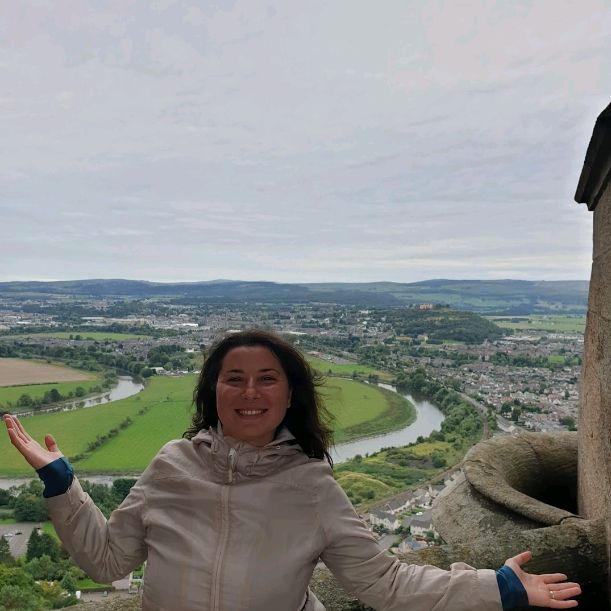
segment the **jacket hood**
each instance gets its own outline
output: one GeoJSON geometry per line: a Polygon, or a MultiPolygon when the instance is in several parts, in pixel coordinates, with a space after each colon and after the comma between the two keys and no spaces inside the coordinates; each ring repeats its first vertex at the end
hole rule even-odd
{"type": "Polygon", "coordinates": [[[202,430],[192,438],[192,442],[203,459],[212,463],[216,481],[226,483],[235,483],[245,478],[264,477],[300,462],[307,462],[309,459],[289,430],[284,425],[279,428],[275,438],[269,443],[262,447],[253,446],[247,442],[224,436],[220,422],[216,428],[211,427],[207,430],[202,430]]]}

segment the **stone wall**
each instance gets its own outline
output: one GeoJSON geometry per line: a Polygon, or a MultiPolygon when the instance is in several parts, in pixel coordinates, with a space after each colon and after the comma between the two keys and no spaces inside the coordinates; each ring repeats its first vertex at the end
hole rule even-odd
{"type": "Polygon", "coordinates": [[[580,447],[579,452],[579,514],[592,519],[606,517],[611,518],[611,306],[611,185],[607,186],[594,211],[594,246],[584,353],[579,424],[580,447]],[[604,430],[608,434],[600,435],[604,430]]]}

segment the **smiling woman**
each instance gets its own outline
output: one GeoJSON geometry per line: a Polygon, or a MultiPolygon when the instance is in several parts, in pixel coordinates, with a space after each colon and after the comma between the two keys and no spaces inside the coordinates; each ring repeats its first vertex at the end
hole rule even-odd
{"type": "Polygon", "coordinates": [[[315,566],[321,559],[344,585],[369,606],[394,611],[449,611],[476,607],[483,611],[497,611],[527,604],[566,609],[577,604],[567,599],[579,593],[579,585],[566,582],[565,575],[528,575],[519,567],[531,557],[528,552],[509,559],[499,572],[454,565],[451,570],[406,565],[386,555],[358,516],[333,476],[329,451],[330,436],[315,377],[301,354],[289,343],[271,333],[255,330],[227,336],[212,348],[202,369],[195,393],[196,412],[184,439],[166,443],[108,521],[81,487],[52,436],[45,436],[46,449],[34,441],[15,417],[4,416],[11,441],[44,480],[49,513],[59,537],[76,562],[97,582],[106,583],[122,577],[147,559],[147,577],[144,584],[143,610],[215,611],[320,611],[325,609],[308,587],[315,566]]]}

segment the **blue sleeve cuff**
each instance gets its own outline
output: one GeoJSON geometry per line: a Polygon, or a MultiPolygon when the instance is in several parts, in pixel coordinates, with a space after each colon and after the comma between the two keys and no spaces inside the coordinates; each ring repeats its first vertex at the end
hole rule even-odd
{"type": "Polygon", "coordinates": [[[501,598],[502,606],[504,611],[518,607],[524,607],[528,606],[528,595],[523,585],[513,570],[509,566],[505,565],[496,571],[496,576],[501,598]]]}
{"type": "Polygon", "coordinates": [[[48,498],[63,494],[68,490],[72,483],[74,476],[73,468],[69,461],[65,457],[61,457],[46,465],[36,471],[45,486],[43,493],[43,497],[48,498]]]}

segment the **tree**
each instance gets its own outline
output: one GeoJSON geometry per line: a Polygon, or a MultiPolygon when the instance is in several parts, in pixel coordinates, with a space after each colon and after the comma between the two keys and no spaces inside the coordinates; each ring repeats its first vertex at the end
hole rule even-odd
{"type": "Polygon", "coordinates": [[[35,592],[12,585],[2,585],[0,588],[0,610],[5,611],[23,611],[26,609],[29,611],[44,611],[47,607],[43,600],[35,592]]]}
{"type": "Polygon", "coordinates": [[[438,468],[440,468],[446,466],[447,462],[445,457],[439,453],[433,453],[432,457],[432,461],[433,467],[438,468]]]}
{"type": "Polygon", "coordinates": [[[35,528],[32,533],[28,542],[26,556],[28,561],[47,555],[54,562],[58,561],[60,548],[56,540],[50,535],[35,528]]]}
{"type": "Polygon", "coordinates": [[[39,557],[34,558],[26,564],[25,568],[32,576],[35,580],[39,581],[43,580],[52,581],[58,579],[58,565],[46,554],[44,554],[39,557]]]}
{"type": "Polygon", "coordinates": [[[56,388],[53,388],[48,391],[44,393],[43,399],[43,403],[55,403],[61,401],[63,397],[56,388]]]}
{"type": "Polygon", "coordinates": [[[8,541],[5,536],[0,536],[0,564],[10,565],[14,563],[14,559],[10,551],[10,547],[8,541]]]}
{"type": "Polygon", "coordinates": [[[74,594],[78,587],[77,582],[73,575],[69,572],[63,576],[60,582],[61,587],[65,590],[71,594],[74,594]]]}
{"type": "Polygon", "coordinates": [[[19,494],[14,505],[14,513],[16,521],[25,521],[38,522],[47,520],[48,516],[44,499],[26,491],[19,494]]]}
{"type": "Polygon", "coordinates": [[[519,407],[515,407],[512,409],[511,416],[511,420],[515,422],[516,421],[518,421],[522,413],[522,411],[519,407]]]}
{"type": "Polygon", "coordinates": [[[48,607],[43,602],[38,593],[38,589],[31,575],[23,569],[19,567],[10,567],[0,564],[0,610],[5,611],[41,611],[48,607]]]}
{"type": "Polygon", "coordinates": [[[561,424],[568,427],[572,431],[576,430],[576,423],[574,418],[570,416],[564,416],[559,419],[560,424],[561,424]]]}
{"type": "Polygon", "coordinates": [[[26,393],[25,393],[21,395],[17,401],[17,406],[22,407],[30,407],[33,405],[33,401],[30,395],[26,393]]]}
{"type": "Polygon", "coordinates": [[[127,496],[132,487],[136,483],[136,479],[130,478],[118,478],[113,481],[112,488],[112,494],[118,504],[120,504],[127,496]]]}

